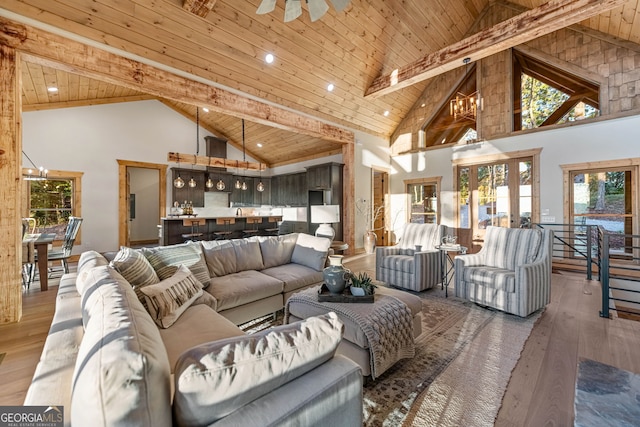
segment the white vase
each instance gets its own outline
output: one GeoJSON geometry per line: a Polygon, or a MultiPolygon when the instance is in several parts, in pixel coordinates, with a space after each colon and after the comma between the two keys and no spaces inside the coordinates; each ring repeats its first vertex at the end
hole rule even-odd
{"type": "Polygon", "coordinates": [[[365,251],[367,254],[371,254],[375,252],[376,244],[376,238],[377,238],[376,234],[372,231],[367,231],[364,236],[364,245],[365,251]]]}

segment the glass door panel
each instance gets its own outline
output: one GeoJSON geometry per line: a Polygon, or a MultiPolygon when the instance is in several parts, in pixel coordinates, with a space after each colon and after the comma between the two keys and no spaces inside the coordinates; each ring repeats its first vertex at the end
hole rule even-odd
{"type": "Polygon", "coordinates": [[[532,207],[532,162],[528,160],[519,162],[519,195],[518,212],[519,210],[518,223],[514,226],[522,228],[527,228],[531,225],[532,207]]]}
{"type": "Polygon", "coordinates": [[[459,215],[459,227],[467,229],[471,227],[470,196],[470,167],[464,167],[459,169],[458,178],[458,189],[459,195],[458,199],[459,207],[458,205],[459,215]]]}
{"type": "Polygon", "coordinates": [[[477,166],[477,202],[475,206],[478,218],[477,225],[477,235],[483,236],[483,231],[489,225],[495,226],[510,227],[510,198],[508,180],[509,165],[505,163],[499,164],[477,166]]]}

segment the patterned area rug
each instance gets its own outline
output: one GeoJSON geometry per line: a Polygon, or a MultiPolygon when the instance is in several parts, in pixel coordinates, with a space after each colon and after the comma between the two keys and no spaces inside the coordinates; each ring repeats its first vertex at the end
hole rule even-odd
{"type": "Polygon", "coordinates": [[[575,427],[626,426],[635,426],[640,422],[640,375],[588,359],[580,359],[576,383],[575,408],[575,427]]]}
{"type": "MultiPolygon", "coordinates": [[[[401,360],[374,381],[366,381],[364,388],[364,426],[397,426],[404,425],[429,426],[492,425],[499,408],[513,368],[540,312],[525,319],[480,307],[454,297],[444,298],[444,291],[436,288],[422,293],[416,293],[423,301],[422,333],[416,341],[416,354],[414,358],[401,360]],[[482,390],[482,399],[478,399],[478,390],[482,390]]],[[[241,326],[247,333],[253,333],[282,323],[282,313],[278,313],[275,322],[272,318],[260,319],[241,326]]]]}

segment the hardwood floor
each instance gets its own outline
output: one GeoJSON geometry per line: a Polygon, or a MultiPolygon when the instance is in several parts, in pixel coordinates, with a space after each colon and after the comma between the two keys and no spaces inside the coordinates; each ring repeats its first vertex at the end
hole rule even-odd
{"type": "MultiPolygon", "coordinates": [[[[495,426],[573,426],[574,396],[574,386],[579,358],[588,358],[640,374],[640,323],[625,319],[604,319],[599,317],[600,293],[599,283],[586,281],[581,275],[571,273],[565,274],[553,274],[552,291],[552,300],[531,333],[509,383],[495,426]]],[[[52,318],[57,290],[56,282],[52,282],[48,292],[40,292],[37,286],[24,294],[23,319],[20,323],[0,326],[0,353],[7,353],[0,365],[0,375],[3,385],[0,389],[0,405],[21,405],[34,372],[52,318]]],[[[371,255],[357,255],[345,259],[345,265],[353,271],[365,271],[374,276],[375,257],[371,255]]]]}

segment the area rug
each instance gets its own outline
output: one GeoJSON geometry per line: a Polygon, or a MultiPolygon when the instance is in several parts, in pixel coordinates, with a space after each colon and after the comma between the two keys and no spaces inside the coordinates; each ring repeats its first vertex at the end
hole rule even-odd
{"type": "Polygon", "coordinates": [[[575,423],[575,427],[626,426],[638,425],[640,418],[640,375],[589,359],[582,358],[579,362],[576,383],[576,390],[574,407],[575,411],[575,423]]]}
{"type": "MultiPolygon", "coordinates": [[[[499,408],[512,371],[534,324],[540,313],[525,319],[480,307],[453,297],[445,298],[443,290],[433,289],[422,293],[414,293],[423,300],[422,333],[416,341],[416,355],[411,359],[401,360],[374,381],[367,381],[363,388],[364,406],[364,426],[397,426],[404,425],[429,426],[492,425],[499,408]]],[[[282,316],[279,312],[274,322],[272,318],[259,319],[241,326],[247,333],[253,333],[282,323],[282,316]]]]}

